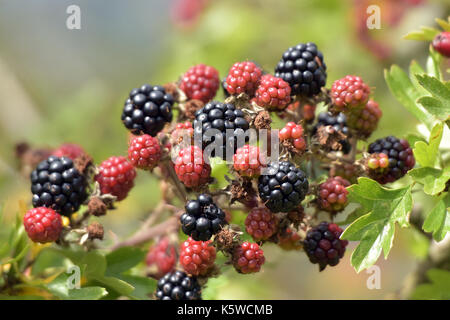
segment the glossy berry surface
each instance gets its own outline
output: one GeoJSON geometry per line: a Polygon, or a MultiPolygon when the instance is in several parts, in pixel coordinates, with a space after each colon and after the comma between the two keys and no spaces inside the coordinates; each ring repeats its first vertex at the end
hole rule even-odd
{"type": "Polygon", "coordinates": [[[131,91],[128,98],[125,102],[122,114],[121,119],[126,128],[134,135],[147,134],[154,136],[163,129],[166,123],[172,121],[172,108],[174,101],[173,96],[165,91],[165,89],[161,86],[154,86],[146,84],[138,88],[136,88],[131,91]]]}
{"type": "Polygon", "coordinates": [[[186,212],[181,215],[180,219],[182,230],[186,235],[191,236],[194,240],[207,241],[215,234],[219,232],[226,223],[226,219],[225,212],[216,205],[210,195],[204,194],[199,194],[196,200],[191,200],[186,203],[185,208],[186,212]]]}
{"type": "Polygon", "coordinates": [[[442,32],[435,37],[432,43],[434,49],[445,57],[450,58],[450,32],[448,31],[444,31],[446,32],[442,32]]]}
{"type": "Polygon", "coordinates": [[[245,224],[247,233],[251,235],[254,240],[257,241],[266,240],[273,236],[277,232],[278,224],[278,220],[276,216],[268,209],[264,207],[257,207],[251,209],[245,220],[245,224]]]}
{"type": "Polygon", "coordinates": [[[201,300],[201,288],[196,278],[196,277],[189,276],[185,273],[181,271],[173,271],[165,275],[158,281],[155,295],[158,300],[201,300]]]}
{"type": "Polygon", "coordinates": [[[304,151],[306,148],[306,142],[304,136],[304,130],[302,126],[293,122],[288,122],[279,132],[279,138],[281,141],[286,140],[290,140],[295,148],[299,151],[304,151]]]}
{"type": "Polygon", "coordinates": [[[180,255],[179,261],[186,273],[197,276],[198,275],[204,275],[208,270],[214,263],[216,256],[216,249],[212,245],[211,241],[195,241],[190,237],[181,244],[180,255]]]}
{"type": "Polygon", "coordinates": [[[242,93],[247,93],[251,98],[254,94],[260,82],[262,74],[261,68],[254,63],[250,61],[246,61],[244,62],[236,62],[230,69],[228,75],[226,79],[227,86],[227,90],[230,95],[238,95],[242,93]]]}
{"type": "Polygon", "coordinates": [[[389,135],[388,137],[377,140],[369,145],[368,152],[371,154],[382,154],[387,155],[389,164],[387,169],[381,170],[369,170],[369,175],[380,183],[383,184],[395,181],[404,176],[408,171],[414,167],[415,161],[412,150],[406,140],[397,138],[389,135]]]}
{"type": "Polygon", "coordinates": [[[262,249],[260,249],[259,245],[255,243],[243,242],[242,244],[235,248],[233,255],[233,264],[236,270],[241,273],[246,274],[259,272],[261,267],[265,261],[264,253],[262,249]]]}
{"type": "Polygon", "coordinates": [[[206,103],[215,97],[215,96],[220,84],[219,75],[218,71],[213,67],[202,64],[198,64],[190,68],[182,77],[180,83],[180,88],[186,95],[190,99],[196,99],[206,103]]]}
{"type": "Polygon", "coordinates": [[[210,180],[211,166],[205,162],[201,148],[194,146],[190,146],[179,151],[179,153],[175,161],[175,166],[174,164],[175,171],[180,181],[187,187],[191,188],[200,186],[206,184],[210,180]]]}
{"type": "Polygon", "coordinates": [[[99,183],[101,192],[103,194],[111,194],[117,197],[117,202],[125,199],[129,191],[133,188],[136,175],[136,170],[126,158],[121,156],[113,156],[102,162],[98,169],[99,169],[99,173],[94,179],[99,183]]]}
{"type": "Polygon", "coordinates": [[[336,213],[341,211],[347,206],[348,202],[347,196],[349,191],[345,188],[351,184],[348,181],[341,177],[337,176],[328,178],[325,182],[319,185],[318,196],[317,200],[320,208],[323,210],[333,213],[336,213]]]}
{"type": "Polygon", "coordinates": [[[332,86],[331,91],[331,97],[334,105],[341,111],[349,111],[356,107],[362,106],[366,104],[368,100],[370,94],[370,90],[369,85],[365,84],[361,77],[350,75],[348,75],[343,78],[335,81],[332,86]]]}
{"type": "Polygon", "coordinates": [[[304,249],[310,261],[315,264],[318,264],[320,271],[324,270],[327,265],[332,266],[336,266],[344,255],[346,246],[348,245],[348,241],[339,239],[342,233],[342,229],[337,225],[333,223],[321,222],[318,226],[309,230],[304,241],[304,249]]]}
{"type": "Polygon", "coordinates": [[[64,215],[69,215],[78,210],[87,197],[86,189],[87,185],[85,177],[75,168],[72,160],[65,157],[51,156],[37,165],[36,169],[31,174],[31,190],[33,194],[32,202],[34,207],[46,207],[51,208],[57,212],[64,215]]]}
{"type": "Polygon", "coordinates": [[[235,170],[242,176],[255,177],[260,176],[261,170],[264,166],[265,161],[260,161],[264,159],[262,159],[260,153],[259,147],[255,146],[245,145],[242,147],[237,149],[236,153],[233,158],[233,165],[235,170]]]}
{"type": "Polygon", "coordinates": [[[309,42],[305,44],[302,43],[290,48],[285,52],[283,54],[281,59],[277,65],[275,71],[275,77],[281,78],[291,86],[291,95],[301,95],[310,97],[316,95],[320,92],[321,88],[325,86],[326,82],[327,74],[322,52],[318,51],[316,44],[309,42]]]}
{"type": "Polygon", "coordinates": [[[148,170],[152,170],[159,162],[162,155],[162,151],[157,139],[147,134],[145,134],[140,136],[136,136],[132,138],[129,144],[128,151],[128,158],[131,164],[135,167],[141,169],[148,170]]]}
{"type": "Polygon", "coordinates": [[[269,74],[261,76],[261,80],[255,94],[256,102],[259,106],[263,106],[270,110],[282,110],[287,107],[291,100],[290,96],[291,90],[289,84],[282,79],[269,74]]]}
{"type": "Polygon", "coordinates": [[[176,265],[177,255],[175,246],[170,243],[168,237],[164,237],[150,247],[146,257],[146,262],[147,266],[154,269],[152,275],[158,279],[170,272],[173,271],[176,265]]]}
{"type": "Polygon", "coordinates": [[[308,191],[309,185],[305,173],[290,162],[285,161],[283,162],[274,162],[269,165],[268,169],[269,171],[267,175],[260,175],[258,182],[258,189],[260,197],[265,206],[275,213],[280,212],[288,212],[294,210],[301,202],[305,197],[308,191]]]}
{"type": "Polygon", "coordinates": [[[44,207],[38,207],[29,210],[25,215],[23,219],[24,228],[28,235],[30,239],[34,242],[43,243],[52,242],[58,240],[62,230],[63,229],[61,216],[56,212],[52,209],[44,207]]]}

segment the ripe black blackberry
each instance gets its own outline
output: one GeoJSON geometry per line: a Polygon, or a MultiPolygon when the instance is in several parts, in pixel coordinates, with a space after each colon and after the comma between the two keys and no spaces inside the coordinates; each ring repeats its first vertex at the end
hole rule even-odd
{"type": "Polygon", "coordinates": [[[159,300],[201,300],[201,288],[196,278],[189,276],[185,273],[181,271],[173,271],[163,276],[158,282],[155,296],[159,300]]]}
{"type": "Polygon", "coordinates": [[[146,84],[139,88],[135,88],[130,92],[129,97],[125,102],[121,119],[127,129],[129,129],[133,134],[138,135],[145,133],[154,136],[160,131],[162,130],[166,122],[170,122],[172,119],[172,106],[174,102],[174,99],[170,93],[166,93],[165,89],[161,86],[154,86],[146,84]]]}
{"type": "Polygon", "coordinates": [[[323,55],[317,48],[316,44],[309,42],[305,44],[301,43],[296,46],[292,47],[285,51],[281,59],[275,69],[275,76],[281,78],[285,81],[288,82],[292,90],[291,93],[294,95],[312,96],[318,94],[323,86],[325,86],[327,76],[326,69],[326,65],[323,60],[323,55]]]}
{"type": "Polygon", "coordinates": [[[409,144],[406,140],[397,138],[393,136],[389,136],[377,140],[369,145],[368,151],[370,154],[381,153],[387,155],[389,163],[388,168],[382,170],[378,169],[369,171],[369,175],[374,179],[383,184],[392,182],[404,176],[408,171],[414,167],[415,161],[412,150],[409,144]]]}
{"type": "Polygon", "coordinates": [[[205,148],[209,145],[219,143],[219,139],[223,139],[221,143],[218,147],[220,151],[216,154],[216,147],[212,150],[211,157],[219,156],[223,159],[231,160],[237,149],[243,146],[248,137],[244,135],[246,130],[249,129],[249,124],[244,117],[244,113],[239,109],[235,108],[234,104],[228,104],[214,101],[207,104],[195,113],[194,128],[194,137],[196,144],[201,145],[205,148]],[[244,139],[238,139],[238,136],[244,137],[244,139]],[[227,155],[227,148],[229,151],[229,155],[227,155]],[[198,141],[200,136],[202,141],[198,141]],[[242,140],[240,144],[237,143],[242,140]]]}
{"type": "Polygon", "coordinates": [[[320,271],[324,270],[327,265],[333,266],[337,265],[345,253],[345,249],[348,244],[348,240],[339,240],[343,230],[337,225],[333,223],[321,222],[318,226],[312,229],[308,232],[304,241],[304,248],[307,255],[311,262],[315,264],[319,264],[320,271]]]}
{"type": "Polygon", "coordinates": [[[225,212],[216,205],[210,195],[204,194],[200,194],[196,200],[191,200],[186,203],[185,208],[186,212],[181,215],[180,220],[182,229],[185,234],[190,236],[197,241],[207,241],[215,234],[219,232],[226,223],[225,216],[225,212]]]}
{"type": "Polygon", "coordinates": [[[260,197],[263,203],[274,213],[281,212],[288,212],[294,210],[301,202],[305,197],[308,191],[309,184],[304,172],[288,161],[269,164],[268,170],[269,170],[268,174],[259,176],[258,187],[260,197]]]}
{"type": "Polygon", "coordinates": [[[66,157],[61,157],[51,156],[40,163],[31,174],[31,190],[33,194],[32,201],[34,207],[48,207],[63,215],[67,216],[78,210],[80,206],[87,198],[86,187],[87,185],[85,177],[75,168],[72,160],[66,157]]]}
{"type": "MultiPolygon", "coordinates": [[[[346,117],[343,113],[339,113],[335,116],[328,112],[323,112],[318,115],[318,121],[316,125],[313,130],[313,134],[315,134],[318,128],[322,126],[332,126],[336,131],[340,132],[348,137],[350,133],[347,125],[347,121],[346,117]]],[[[348,154],[351,149],[351,145],[348,139],[340,140],[340,144],[342,145],[342,150],[341,150],[344,154],[348,154]]]]}

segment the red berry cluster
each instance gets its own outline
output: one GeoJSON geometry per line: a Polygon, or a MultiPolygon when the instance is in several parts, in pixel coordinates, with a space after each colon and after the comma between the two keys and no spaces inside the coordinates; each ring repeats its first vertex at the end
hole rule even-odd
{"type": "Polygon", "coordinates": [[[387,155],[383,153],[373,153],[375,154],[371,154],[367,160],[367,165],[370,170],[377,170],[380,172],[389,167],[389,160],[387,155]]]}
{"type": "Polygon", "coordinates": [[[236,270],[241,273],[245,274],[258,272],[265,261],[264,253],[262,249],[260,249],[259,245],[255,243],[244,242],[235,248],[233,255],[233,264],[236,270]]]}
{"type": "Polygon", "coordinates": [[[348,198],[347,200],[348,191],[346,188],[351,184],[342,177],[337,176],[328,178],[325,182],[319,185],[318,194],[318,204],[321,209],[332,213],[336,213],[341,211],[347,206],[348,198]]]}
{"type": "Polygon", "coordinates": [[[176,264],[177,256],[176,250],[175,246],[170,243],[169,238],[163,236],[159,241],[149,248],[148,253],[146,257],[146,263],[150,268],[155,267],[156,271],[152,272],[152,276],[159,279],[166,274],[174,270],[176,264]]]}
{"type": "Polygon", "coordinates": [[[133,137],[130,141],[128,151],[128,158],[131,163],[134,167],[146,170],[152,170],[156,166],[160,160],[162,153],[159,143],[157,139],[147,134],[142,135],[133,137]]]}
{"type": "Polygon", "coordinates": [[[63,229],[61,216],[57,212],[52,209],[44,207],[38,207],[29,210],[25,215],[23,219],[24,227],[30,239],[34,242],[44,243],[51,242],[58,240],[63,229]]]}
{"type": "Polygon", "coordinates": [[[69,143],[64,143],[52,152],[52,155],[58,157],[67,157],[73,160],[85,154],[86,154],[83,148],[77,144],[69,143]]]}
{"type": "Polygon", "coordinates": [[[180,88],[186,95],[190,99],[195,99],[200,100],[206,103],[214,98],[218,89],[220,84],[219,75],[218,71],[214,68],[203,64],[199,64],[192,67],[184,74],[181,80],[180,88]]]}
{"type": "Polygon", "coordinates": [[[345,111],[348,107],[352,108],[363,105],[367,102],[370,94],[370,89],[368,85],[364,83],[362,79],[357,76],[348,75],[343,78],[335,81],[332,86],[331,91],[331,97],[333,101],[333,104],[337,107],[339,111],[345,111]]]}
{"type": "Polygon", "coordinates": [[[278,224],[278,219],[270,210],[265,207],[256,207],[252,208],[245,220],[245,224],[247,233],[251,235],[254,240],[257,241],[266,240],[273,236],[277,232],[278,224]]]}
{"type": "Polygon", "coordinates": [[[212,245],[211,241],[195,241],[190,237],[181,244],[180,257],[180,263],[184,269],[186,273],[196,276],[200,275],[204,275],[212,266],[216,258],[216,249],[212,245]]]}
{"type": "Polygon", "coordinates": [[[282,110],[287,107],[291,99],[290,97],[291,91],[289,84],[282,79],[269,74],[261,76],[261,80],[256,92],[255,96],[256,100],[255,100],[258,105],[271,109],[278,110],[282,110]]]}
{"type": "Polygon", "coordinates": [[[293,145],[296,149],[300,151],[304,151],[306,148],[306,142],[304,136],[303,138],[304,131],[303,127],[300,125],[293,122],[288,122],[285,126],[284,128],[279,131],[279,137],[281,141],[290,139],[291,140],[293,145]]]}
{"type": "Polygon", "coordinates": [[[210,178],[211,168],[209,164],[204,162],[202,149],[196,146],[190,146],[181,150],[180,149],[178,156],[175,161],[175,171],[180,181],[187,187],[191,188],[200,186],[206,184],[210,178]]]}
{"type": "Polygon", "coordinates": [[[99,183],[101,192],[103,194],[111,194],[117,197],[117,201],[124,200],[134,185],[134,180],[136,176],[136,170],[126,158],[122,156],[113,156],[102,162],[98,169],[99,172],[94,179],[99,183]]]}
{"type": "Polygon", "coordinates": [[[245,93],[251,97],[254,96],[256,90],[259,84],[261,79],[262,71],[255,63],[248,61],[243,62],[236,62],[230,69],[228,75],[226,79],[227,86],[227,90],[230,95],[238,95],[242,93],[245,93]]]}
{"type": "Polygon", "coordinates": [[[242,147],[237,149],[235,154],[233,157],[233,162],[234,168],[237,172],[243,176],[256,177],[260,175],[261,169],[264,165],[265,161],[260,158],[260,149],[256,146],[245,145],[242,147]]]}
{"type": "Polygon", "coordinates": [[[174,130],[171,135],[172,139],[175,143],[179,143],[186,137],[192,137],[194,133],[194,130],[191,122],[187,121],[186,122],[178,123],[177,124],[174,130]]]}
{"type": "Polygon", "coordinates": [[[368,138],[376,129],[379,121],[382,115],[382,111],[379,107],[378,103],[372,100],[369,100],[362,109],[357,112],[350,113],[347,118],[347,123],[349,127],[357,131],[359,135],[363,138],[368,138]]]}

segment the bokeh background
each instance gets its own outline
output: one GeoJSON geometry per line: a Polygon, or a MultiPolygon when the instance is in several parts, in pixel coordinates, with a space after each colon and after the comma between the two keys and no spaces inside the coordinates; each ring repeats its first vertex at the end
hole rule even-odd
{"type": "MultiPolygon", "coordinates": [[[[129,90],[144,83],[161,84],[174,81],[191,66],[198,63],[209,64],[217,68],[223,78],[234,61],[250,59],[256,61],[271,73],[285,48],[301,42],[314,41],[324,54],[328,69],[328,88],[334,80],[349,74],[359,75],[375,89],[374,97],[379,103],[384,115],[377,131],[370,140],[390,134],[402,136],[415,130],[416,120],[395,101],[384,82],[383,70],[394,63],[406,68],[413,57],[424,65],[429,44],[402,40],[402,35],[423,25],[434,26],[434,17],[446,18],[450,11],[450,3],[445,0],[385,0],[381,1],[351,0],[151,0],[122,1],[118,0],[0,0],[0,203],[3,209],[6,223],[13,220],[19,209],[19,202],[29,203],[29,179],[20,175],[14,153],[15,144],[24,140],[34,146],[55,147],[64,142],[79,143],[99,162],[112,155],[126,155],[127,133],[120,121],[121,108],[129,90]],[[367,30],[365,9],[371,4],[381,5],[381,30],[367,30]],[[73,4],[81,7],[81,30],[67,30],[66,25],[66,8],[73,4]]],[[[285,252],[272,245],[265,246],[267,261],[263,272],[253,276],[241,276],[231,270],[225,272],[225,276],[215,280],[215,298],[270,299],[356,299],[391,298],[402,285],[405,277],[426,254],[426,241],[413,231],[399,230],[388,261],[381,259],[377,264],[381,269],[381,290],[369,290],[366,285],[369,274],[362,272],[357,275],[350,265],[348,253],[337,267],[319,273],[316,265],[311,265],[303,253],[285,252]]],[[[131,195],[104,219],[106,234],[105,247],[115,238],[125,238],[134,232],[160,198],[158,181],[148,173],[140,172],[131,195]]],[[[224,98],[219,91],[217,99],[224,98]]],[[[0,229],[0,236],[7,232],[0,229]]]]}

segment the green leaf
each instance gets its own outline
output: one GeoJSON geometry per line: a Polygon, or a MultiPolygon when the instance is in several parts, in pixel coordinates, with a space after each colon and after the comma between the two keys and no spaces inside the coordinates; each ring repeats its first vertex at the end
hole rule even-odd
{"type": "Polygon", "coordinates": [[[146,252],[141,249],[132,247],[124,247],[116,250],[106,255],[106,260],[107,264],[106,275],[117,275],[122,273],[130,269],[135,266],[139,263],[143,261],[145,256],[146,252]]]}
{"type": "Polygon", "coordinates": [[[450,300],[450,272],[447,270],[433,269],[427,270],[427,276],[432,283],[418,285],[410,298],[415,299],[446,300],[450,300]]]}
{"type": "Polygon", "coordinates": [[[118,278],[114,277],[108,277],[102,276],[100,277],[96,277],[95,280],[108,288],[110,288],[115,291],[121,295],[133,298],[131,295],[135,288],[133,286],[126,282],[118,278]]]}
{"type": "Polygon", "coordinates": [[[440,26],[444,31],[449,31],[450,33],[450,19],[449,17],[448,21],[443,20],[438,18],[435,19],[435,20],[440,26]]]}
{"type": "Polygon", "coordinates": [[[69,284],[68,279],[69,275],[63,272],[50,283],[46,286],[49,291],[54,295],[61,299],[68,300],[97,300],[107,295],[107,291],[101,287],[91,287],[73,288],[69,288],[69,284]]]}
{"type": "Polygon", "coordinates": [[[134,287],[134,291],[130,295],[136,299],[148,300],[151,295],[155,292],[156,288],[157,280],[148,277],[144,277],[129,275],[120,275],[120,279],[128,283],[134,287]]]}
{"type": "Polygon", "coordinates": [[[450,194],[446,193],[440,197],[440,199],[435,206],[427,216],[424,222],[423,226],[423,230],[433,234],[433,238],[438,242],[442,240],[450,230],[450,215],[449,211],[450,205],[450,194]]]}
{"type": "Polygon", "coordinates": [[[444,121],[448,119],[450,114],[450,88],[443,83],[435,77],[433,77],[426,75],[415,75],[418,81],[433,97],[427,96],[419,98],[418,101],[427,111],[438,119],[444,121]]]}
{"type": "Polygon", "coordinates": [[[402,69],[396,65],[392,65],[390,70],[385,70],[385,74],[384,72],[386,82],[391,92],[398,101],[411,113],[420,121],[427,125],[428,128],[431,129],[433,119],[429,113],[420,105],[415,102],[421,97],[420,93],[413,84],[406,73],[402,69]]]}
{"type": "Polygon", "coordinates": [[[408,215],[412,208],[411,186],[398,189],[388,189],[383,187],[375,181],[368,178],[363,177],[358,179],[358,184],[348,187],[350,201],[360,203],[367,213],[354,221],[349,227],[347,227],[341,237],[353,241],[361,241],[352,254],[351,262],[357,272],[369,267],[375,263],[382,251],[386,260],[392,246],[395,230],[395,223],[398,223],[401,227],[405,227],[409,226],[408,215]]]}
{"type": "Polygon", "coordinates": [[[441,62],[442,58],[441,54],[440,54],[434,50],[432,46],[430,44],[429,56],[427,60],[426,66],[427,68],[427,73],[428,75],[442,80],[442,75],[440,69],[441,62]]]}
{"type": "Polygon", "coordinates": [[[431,41],[432,41],[437,34],[439,34],[439,30],[429,27],[422,26],[420,30],[410,32],[403,37],[406,40],[431,41]]]}
{"type": "Polygon", "coordinates": [[[415,181],[419,183],[424,185],[424,193],[431,195],[435,195],[441,192],[445,189],[446,183],[450,178],[450,167],[448,167],[443,170],[427,167],[423,167],[410,170],[408,173],[413,179],[415,181]]]}
{"type": "Polygon", "coordinates": [[[414,156],[418,163],[423,167],[435,167],[438,163],[438,158],[439,146],[442,138],[443,132],[443,123],[437,123],[433,128],[430,135],[428,144],[424,142],[420,141],[416,142],[413,150],[414,156]]]}

